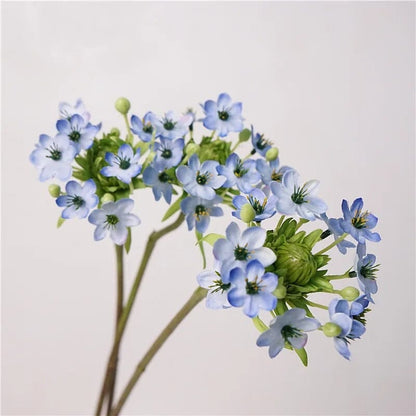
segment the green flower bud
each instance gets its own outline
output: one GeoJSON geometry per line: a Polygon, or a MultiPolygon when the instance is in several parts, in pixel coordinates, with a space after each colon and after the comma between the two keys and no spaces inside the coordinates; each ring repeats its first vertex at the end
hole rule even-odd
{"type": "Polygon", "coordinates": [[[101,202],[103,203],[112,202],[114,201],[114,196],[110,193],[105,193],[101,198],[101,202]]]}
{"type": "Polygon", "coordinates": [[[352,301],[356,299],[359,295],[360,293],[358,289],[354,287],[350,286],[348,286],[341,290],[339,293],[343,298],[344,299],[348,301],[352,301]]]}
{"type": "Polygon", "coordinates": [[[266,153],[265,157],[268,162],[273,161],[277,158],[279,154],[279,150],[275,147],[271,147],[266,153]]]}
{"type": "Polygon", "coordinates": [[[286,297],[287,291],[286,287],[282,285],[283,286],[279,286],[271,293],[278,299],[283,299],[286,297]]]}
{"type": "Polygon", "coordinates": [[[118,137],[120,136],[120,130],[117,128],[112,128],[110,132],[110,134],[118,137]]]}
{"type": "Polygon", "coordinates": [[[317,264],[315,259],[307,246],[301,243],[292,243],[286,242],[277,248],[276,254],[277,258],[275,265],[275,269],[278,276],[285,276],[285,282],[292,283],[298,285],[306,285],[315,274],[317,270],[317,264]]]}
{"type": "Polygon", "coordinates": [[[256,213],[251,204],[249,203],[247,203],[243,205],[240,212],[240,216],[241,220],[247,223],[249,223],[255,219],[256,213]]]}
{"type": "Polygon", "coordinates": [[[60,186],[55,184],[52,184],[48,186],[48,191],[50,195],[54,198],[58,198],[61,194],[61,190],[60,186]]]}
{"type": "Polygon", "coordinates": [[[249,140],[251,136],[251,131],[248,129],[243,129],[239,134],[239,142],[244,142],[249,140]]]}
{"type": "Polygon", "coordinates": [[[115,105],[116,110],[120,112],[121,114],[126,115],[128,112],[130,108],[130,103],[128,99],[123,97],[121,97],[116,100],[115,105]]]}
{"type": "Polygon", "coordinates": [[[337,324],[331,322],[327,322],[326,324],[322,326],[323,331],[326,336],[329,337],[335,337],[341,334],[342,330],[337,324]]]}
{"type": "Polygon", "coordinates": [[[200,147],[199,145],[193,142],[192,142],[188,144],[185,149],[185,153],[187,156],[191,156],[192,154],[197,153],[200,147]]]}

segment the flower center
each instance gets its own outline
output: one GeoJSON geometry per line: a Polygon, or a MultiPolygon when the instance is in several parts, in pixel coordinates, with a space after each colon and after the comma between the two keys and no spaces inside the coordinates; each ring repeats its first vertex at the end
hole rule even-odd
{"type": "Polygon", "coordinates": [[[223,110],[224,111],[218,111],[218,115],[220,119],[220,120],[225,121],[227,121],[229,118],[229,114],[228,112],[223,110]]]}
{"type": "Polygon", "coordinates": [[[263,203],[259,203],[261,202],[257,199],[251,196],[249,196],[248,199],[249,202],[253,208],[256,214],[259,215],[263,213],[265,209],[265,207],[267,203],[267,198],[264,199],[263,203]]]}
{"type": "Polygon", "coordinates": [[[249,252],[246,247],[237,246],[234,250],[234,255],[236,260],[243,261],[247,260],[249,255],[249,252]]]}
{"type": "Polygon", "coordinates": [[[281,182],[281,180],[283,175],[282,174],[277,172],[274,169],[271,175],[271,179],[274,181],[281,182]]]}
{"type": "Polygon", "coordinates": [[[146,133],[151,134],[153,131],[153,126],[150,124],[152,123],[148,123],[143,125],[143,132],[146,133]]]}
{"type": "Polygon", "coordinates": [[[106,216],[106,223],[108,227],[114,227],[119,221],[118,217],[112,214],[110,214],[106,216]]]}
{"type": "Polygon", "coordinates": [[[72,131],[69,135],[70,140],[74,142],[78,143],[81,137],[81,136],[80,132],[73,130],[75,131],[72,131]]]}
{"type": "Polygon", "coordinates": [[[208,215],[208,213],[206,207],[202,205],[197,205],[195,208],[195,213],[197,217],[204,215],[208,215]]]}
{"type": "Polygon", "coordinates": [[[369,214],[369,212],[367,211],[362,214],[360,213],[362,212],[357,210],[355,213],[354,217],[351,220],[352,225],[356,228],[359,229],[365,228],[368,220],[367,218],[369,214]]]}
{"type": "Polygon", "coordinates": [[[378,268],[379,265],[372,265],[369,263],[367,263],[360,268],[360,274],[365,278],[373,280],[376,278],[376,273],[377,273],[379,269],[378,268]]]}
{"type": "Polygon", "coordinates": [[[118,157],[119,161],[118,162],[120,169],[126,170],[127,169],[131,166],[131,163],[129,158],[125,157],[124,158],[118,157]]]}
{"type": "Polygon", "coordinates": [[[84,199],[77,195],[73,195],[69,200],[67,205],[70,206],[75,206],[75,209],[78,209],[84,205],[85,203],[84,199]]]}
{"type": "Polygon", "coordinates": [[[49,156],[45,156],[55,161],[57,161],[61,159],[62,157],[62,152],[57,146],[56,148],[56,144],[54,144],[49,148],[48,149],[50,154],[49,156]]]}
{"type": "Polygon", "coordinates": [[[257,281],[258,278],[257,275],[254,281],[248,281],[247,277],[245,280],[246,284],[246,293],[249,295],[254,295],[258,293],[261,291],[261,287],[259,283],[262,281],[258,282],[257,281]]]}
{"type": "Polygon", "coordinates": [[[159,181],[164,183],[168,182],[170,178],[168,174],[165,172],[161,172],[158,177],[159,181]]]}
{"type": "Polygon", "coordinates": [[[222,292],[226,291],[230,288],[231,284],[232,283],[225,283],[220,279],[213,281],[213,284],[209,286],[209,289],[211,289],[211,293],[215,293],[220,291],[222,292]]]}
{"type": "Polygon", "coordinates": [[[172,151],[169,149],[163,149],[162,153],[161,154],[162,157],[166,159],[167,159],[171,158],[172,154],[172,151]]]}
{"type": "Polygon", "coordinates": [[[264,138],[264,135],[259,135],[257,140],[256,143],[256,147],[260,150],[264,150],[269,144],[270,146],[270,142],[264,138]]]}
{"type": "Polygon", "coordinates": [[[248,171],[248,170],[243,168],[243,165],[241,161],[238,161],[236,167],[235,166],[234,172],[235,176],[239,178],[243,177],[248,171]]]}
{"type": "Polygon", "coordinates": [[[198,170],[196,178],[196,182],[200,185],[205,185],[207,182],[209,178],[210,174],[207,172],[201,174],[198,170]]]}
{"type": "Polygon", "coordinates": [[[307,196],[307,192],[304,188],[304,186],[301,186],[303,187],[294,188],[294,192],[291,197],[292,201],[297,204],[301,204],[307,202],[305,197],[307,196]]]}
{"type": "Polygon", "coordinates": [[[282,337],[286,340],[284,341],[288,341],[288,338],[293,338],[302,336],[302,332],[296,328],[294,328],[288,325],[285,325],[281,330],[282,337]]]}
{"type": "Polygon", "coordinates": [[[171,120],[167,119],[166,119],[163,124],[163,127],[167,130],[169,131],[174,129],[176,123],[171,120]]]}

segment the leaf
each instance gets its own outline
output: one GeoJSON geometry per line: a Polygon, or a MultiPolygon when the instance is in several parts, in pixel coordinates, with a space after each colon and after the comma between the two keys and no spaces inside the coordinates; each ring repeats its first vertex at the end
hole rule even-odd
{"type": "Polygon", "coordinates": [[[180,208],[181,201],[184,199],[185,195],[185,193],[179,198],[169,207],[164,216],[162,219],[162,222],[165,221],[178,211],[180,208]]]}
{"type": "Polygon", "coordinates": [[[59,217],[57,221],[57,228],[60,228],[63,224],[65,221],[65,219],[61,217],[59,217]]]}
{"type": "Polygon", "coordinates": [[[248,129],[243,129],[239,134],[239,140],[240,142],[244,142],[249,140],[251,136],[251,131],[248,129]]]}
{"type": "Polygon", "coordinates": [[[307,367],[308,363],[308,359],[306,350],[303,348],[299,349],[294,349],[294,350],[298,356],[301,360],[304,366],[307,367]]]}
{"type": "Polygon", "coordinates": [[[304,238],[303,243],[307,245],[310,249],[321,239],[320,237],[322,233],[322,230],[318,229],[310,233],[304,238]]]}
{"type": "Polygon", "coordinates": [[[212,233],[210,233],[203,237],[202,237],[201,241],[203,241],[213,246],[218,239],[225,238],[225,236],[220,234],[212,233]]]}
{"type": "Polygon", "coordinates": [[[132,237],[131,229],[132,228],[128,227],[128,234],[127,239],[124,245],[125,250],[128,255],[129,252],[131,247],[132,237]]]}

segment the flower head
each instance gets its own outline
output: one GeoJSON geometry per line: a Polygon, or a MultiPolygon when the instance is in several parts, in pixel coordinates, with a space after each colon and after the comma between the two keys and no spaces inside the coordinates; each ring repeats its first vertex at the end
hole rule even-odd
{"type": "Polygon", "coordinates": [[[95,126],[90,123],[86,122],[79,114],[73,114],[70,118],[58,120],[56,124],[57,130],[62,134],[67,136],[77,150],[78,154],[82,149],[87,149],[91,147],[94,138],[98,132],[101,128],[101,123],[95,126]]]}
{"type": "Polygon", "coordinates": [[[217,102],[211,100],[207,100],[202,107],[206,116],[202,121],[204,126],[208,129],[217,131],[219,136],[223,137],[227,136],[229,132],[240,132],[243,128],[243,118],[241,114],[242,110],[242,102],[232,103],[231,97],[225,93],[219,95],[217,102]]]}
{"type": "Polygon", "coordinates": [[[229,291],[231,287],[231,283],[225,283],[221,280],[221,276],[218,272],[210,270],[203,270],[197,277],[198,284],[202,287],[208,290],[206,301],[206,306],[211,309],[220,309],[227,308],[231,307],[227,297],[229,291]]]}
{"type": "Polygon", "coordinates": [[[77,152],[75,147],[71,143],[67,136],[59,134],[54,137],[52,137],[42,134],[36,147],[32,152],[30,156],[30,161],[39,169],[39,180],[42,182],[55,177],[62,181],[66,181],[71,177],[72,171],[72,167],[71,165],[77,152]]]}
{"type": "Polygon", "coordinates": [[[350,209],[346,200],[342,200],[342,209],[344,218],[340,220],[340,225],[343,231],[349,234],[360,244],[364,244],[366,240],[377,242],[381,240],[380,234],[369,231],[377,225],[378,219],[374,215],[367,211],[362,212],[363,202],[362,198],[355,199],[350,209]]]}
{"type": "Polygon", "coordinates": [[[142,167],[139,163],[140,155],[140,149],[138,149],[134,155],[133,150],[129,144],[122,144],[119,149],[117,155],[110,152],[106,152],[105,159],[109,165],[102,168],[100,172],[103,176],[110,177],[117,177],[121,181],[127,184],[131,183],[131,179],[137,176],[140,172],[142,167]]]}
{"type": "Polygon", "coordinates": [[[144,142],[149,142],[152,138],[155,132],[155,128],[152,123],[155,117],[152,112],[147,112],[142,120],[138,117],[136,115],[132,115],[131,120],[131,130],[134,134],[138,135],[140,139],[144,142]]]}
{"type": "Polygon", "coordinates": [[[269,140],[265,139],[263,134],[258,133],[254,133],[254,129],[252,125],[251,128],[251,140],[253,147],[254,150],[259,154],[264,157],[265,157],[266,153],[271,147],[271,143],[269,140]]]}
{"type": "Polygon", "coordinates": [[[76,114],[81,116],[88,124],[90,117],[90,113],[86,111],[83,101],[80,99],[78,99],[73,107],[71,104],[65,102],[61,102],[59,105],[59,109],[60,115],[62,119],[67,119],[69,120],[72,116],[76,114]]]}
{"type": "Polygon", "coordinates": [[[98,203],[98,196],[95,194],[96,186],[93,180],[89,178],[82,187],[79,183],[70,180],[66,185],[66,195],[59,196],[56,200],[57,205],[65,208],[62,213],[62,218],[67,219],[76,217],[81,218],[85,218],[91,209],[95,207],[98,203]]]}
{"type": "Polygon", "coordinates": [[[180,162],[183,156],[184,140],[182,139],[171,140],[162,137],[159,142],[154,143],[154,149],[156,153],[155,159],[153,161],[153,166],[158,170],[162,170],[177,166],[180,162]]]}
{"type": "MultiPolygon", "coordinates": [[[[341,219],[329,218],[327,217],[326,213],[322,213],[320,217],[326,224],[328,228],[328,233],[332,234],[335,241],[344,234],[344,232],[340,224],[341,219]]],[[[345,239],[340,242],[337,245],[338,250],[343,254],[346,254],[348,248],[352,248],[356,245],[345,239]]]]}
{"type": "Polygon", "coordinates": [[[231,187],[235,185],[241,192],[248,193],[257,185],[260,180],[260,175],[256,169],[256,162],[250,159],[243,162],[236,153],[232,153],[227,159],[225,166],[219,165],[217,169],[219,174],[223,175],[227,179],[223,186],[226,187],[231,187]]]}
{"type": "Polygon", "coordinates": [[[280,167],[279,157],[268,163],[265,159],[256,159],[256,170],[260,173],[262,182],[268,187],[273,181],[280,182],[282,181],[283,176],[287,170],[292,170],[294,169],[287,166],[280,167]]]}
{"type": "Polygon", "coordinates": [[[240,219],[241,219],[241,210],[248,202],[252,207],[255,214],[254,221],[258,222],[271,217],[276,213],[276,197],[272,194],[268,199],[263,191],[255,187],[247,196],[238,195],[233,198],[233,203],[237,210],[232,212],[232,215],[240,219]]]}
{"type": "Polygon", "coordinates": [[[305,332],[308,332],[317,329],[322,325],[316,319],[306,317],[306,313],[304,309],[298,308],[294,308],[287,311],[282,315],[276,317],[270,324],[270,328],[261,334],[257,340],[257,345],[260,347],[268,346],[270,359],[276,357],[284,347],[286,342],[296,349],[301,349],[306,345],[308,337],[305,332]]]}
{"type": "Polygon", "coordinates": [[[152,191],[154,195],[156,201],[160,200],[162,195],[167,203],[170,204],[172,196],[173,191],[173,187],[171,183],[172,178],[170,176],[165,170],[158,172],[153,166],[148,166],[143,173],[143,182],[147,185],[152,187],[152,191]]]}
{"type": "Polygon", "coordinates": [[[96,226],[94,234],[94,238],[96,241],[104,239],[108,232],[110,233],[110,238],[118,245],[122,245],[126,242],[128,235],[128,227],[140,225],[140,219],[135,215],[129,212],[134,208],[134,200],[125,198],[127,199],[121,199],[115,202],[108,202],[102,205],[102,208],[94,210],[88,217],[88,221],[96,226]]]}
{"type": "Polygon", "coordinates": [[[196,226],[196,230],[203,234],[208,228],[211,216],[222,216],[223,212],[222,208],[217,206],[222,200],[222,198],[216,195],[213,200],[208,200],[193,196],[189,196],[181,201],[181,210],[186,216],[186,221],[188,226],[188,230],[192,230],[196,226]]]}
{"type": "Polygon", "coordinates": [[[376,275],[378,271],[378,264],[375,264],[376,260],[376,256],[372,254],[366,254],[366,248],[365,244],[358,244],[357,251],[356,259],[355,260],[354,269],[357,275],[358,283],[360,288],[365,294],[370,301],[374,303],[371,295],[377,293],[378,288],[376,280],[376,275]]]}
{"type": "Polygon", "coordinates": [[[206,160],[201,164],[198,158],[197,154],[193,154],[188,161],[188,166],[179,166],[176,171],[177,178],[183,185],[185,191],[194,196],[198,196],[201,198],[210,200],[215,198],[216,195],[215,190],[223,185],[226,179],[225,177],[219,176],[217,170],[218,162],[210,160],[206,160]]]}
{"type": "Polygon", "coordinates": [[[278,279],[274,273],[269,272],[265,273],[264,266],[257,260],[251,260],[244,270],[238,267],[231,270],[229,279],[232,286],[228,294],[228,300],[231,305],[237,307],[243,307],[243,312],[248,316],[252,318],[258,315],[260,309],[269,311],[274,309],[277,303],[277,299],[271,292],[277,287],[278,279]]]}
{"type": "Polygon", "coordinates": [[[276,206],[278,211],[285,215],[290,215],[297,214],[301,217],[312,221],[327,210],[327,206],[324,201],[314,195],[316,193],[319,183],[317,180],[312,180],[307,182],[301,186],[299,184],[299,174],[294,170],[289,170],[284,175],[281,182],[272,182],[270,186],[273,194],[278,198],[276,206]]]}
{"type": "Polygon", "coordinates": [[[152,124],[156,129],[156,137],[162,136],[169,139],[177,139],[182,138],[188,133],[189,127],[193,121],[192,115],[188,113],[183,115],[178,115],[172,111],[168,111],[164,117],[160,118],[152,114],[150,120],[152,124]]]}
{"type": "Polygon", "coordinates": [[[213,249],[214,258],[219,262],[219,268],[223,281],[228,282],[230,270],[237,267],[245,269],[246,264],[251,260],[258,260],[265,268],[275,262],[276,256],[270,248],[263,247],[266,237],[266,230],[260,227],[252,227],[245,229],[242,234],[236,223],[232,222],[226,229],[226,238],[220,239],[215,242],[213,249]]]}

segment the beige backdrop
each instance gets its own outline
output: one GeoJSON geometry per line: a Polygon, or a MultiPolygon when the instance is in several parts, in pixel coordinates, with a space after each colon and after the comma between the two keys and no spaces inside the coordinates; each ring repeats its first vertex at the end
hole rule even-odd
{"type": "MultiPolygon", "coordinates": [[[[104,130],[123,124],[112,105],[121,94],[130,97],[134,112],[183,110],[225,91],[244,104],[244,117],[276,141],[283,163],[296,167],[305,179],[320,178],[321,196],[328,202],[330,216],[339,216],[341,199],[361,196],[381,221],[378,227],[384,241],[369,246],[382,264],[375,307],[368,317],[368,329],[362,340],[351,343],[352,361],[348,362],[336,353],[331,340],[315,332],[308,342],[310,368],[304,369],[295,355],[286,350],[270,361],[266,350],[255,347],[256,329],[240,310],[209,311],[201,304],[181,326],[151,364],[125,408],[125,414],[305,414],[309,415],[360,414],[413,414],[414,410],[414,92],[414,3],[78,3],[3,3],[2,190],[3,261],[2,276],[2,406],[4,415],[77,415],[92,414],[112,336],[115,299],[114,253],[110,241],[93,242],[93,227],[85,221],[72,220],[56,231],[55,224],[60,212],[27,159],[40,133],[53,134],[58,102],[83,98],[96,122],[103,121],[104,130]]],[[[133,367],[163,325],[193,291],[201,262],[192,234],[183,228],[161,242],[152,258],[122,349],[120,381],[124,385],[133,367]]],[[[136,211],[144,223],[134,230],[132,252],[127,265],[129,288],[147,233],[158,226],[167,205],[163,202],[155,203],[149,189],[136,196],[136,211]]],[[[334,273],[352,263],[352,255],[342,259],[335,251],[334,273]]],[[[213,221],[211,230],[221,232],[229,220],[229,216],[213,221]]]]}

